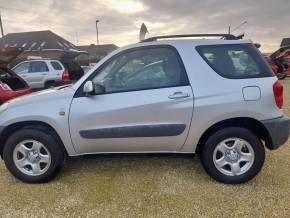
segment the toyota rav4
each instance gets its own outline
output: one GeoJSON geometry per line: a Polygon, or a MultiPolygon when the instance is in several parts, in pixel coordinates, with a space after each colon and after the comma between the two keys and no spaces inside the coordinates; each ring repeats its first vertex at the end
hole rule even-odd
{"type": "Polygon", "coordinates": [[[289,135],[290,121],[283,113],[283,87],[274,75],[262,56],[250,40],[238,40],[235,36],[227,34],[167,36],[149,38],[139,43],[116,50],[100,61],[94,68],[73,85],[50,89],[9,101],[0,107],[0,153],[9,171],[20,180],[30,183],[47,182],[57,175],[66,157],[89,154],[112,153],[177,153],[200,154],[202,164],[209,175],[218,181],[233,184],[246,182],[254,177],[262,168],[265,157],[265,148],[276,149],[287,141],[289,135]],[[194,37],[222,37],[222,39],[194,39],[194,37]]]}

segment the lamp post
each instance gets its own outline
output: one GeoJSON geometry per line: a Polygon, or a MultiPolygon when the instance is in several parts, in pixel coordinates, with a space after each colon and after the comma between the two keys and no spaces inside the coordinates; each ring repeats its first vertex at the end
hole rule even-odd
{"type": "MultiPolygon", "coordinates": [[[[4,39],[5,41],[4,37],[4,33],[2,21],[1,12],[0,10],[0,24],[1,34],[2,42],[3,46],[2,44],[4,50],[5,44],[5,43],[4,39]]],[[[0,46],[1,48],[1,44],[0,46]]]]}
{"type": "Polygon", "coordinates": [[[98,20],[96,20],[96,26],[97,40],[97,45],[99,45],[99,37],[98,24],[100,21],[98,20]]]}

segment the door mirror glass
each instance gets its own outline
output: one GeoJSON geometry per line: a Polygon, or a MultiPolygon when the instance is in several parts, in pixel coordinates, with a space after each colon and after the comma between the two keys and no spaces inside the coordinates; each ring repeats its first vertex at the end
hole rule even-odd
{"type": "Polygon", "coordinates": [[[92,81],[88,81],[84,84],[83,88],[83,92],[86,94],[92,94],[94,92],[94,88],[93,83],[92,81]]]}

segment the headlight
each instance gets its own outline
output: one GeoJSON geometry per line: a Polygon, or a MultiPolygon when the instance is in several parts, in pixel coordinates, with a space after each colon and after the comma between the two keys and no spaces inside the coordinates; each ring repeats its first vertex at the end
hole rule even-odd
{"type": "Polygon", "coordinates": [[[1,113],[7,110],[9,103],[5,103],[1,105],[0,108],[0,113],[1,113]]]}

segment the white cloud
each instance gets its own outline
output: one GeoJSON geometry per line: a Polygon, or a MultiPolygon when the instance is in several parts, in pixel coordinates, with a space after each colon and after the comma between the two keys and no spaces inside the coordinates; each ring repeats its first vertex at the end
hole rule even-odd
{"type": "Polygon", "coordinates": [[[246,37],[262,44],[262,50],[267,52],[277,49],[283,37],[290,37],[288,26],[290,22],[290,16],[289,12],[290,4],[289,0],[258,0],[254,1],[250,0],[238,1],[218,0],[180,0],[176,1],[166,0],[75,0],[48,0],[44,1],[32,0],[28,1],[16,0],[0,0],[0,8],[2,5],[2,17],[5,33],[12,32],[42,30],[49,29],[64,37],[73,43],[88,44],[96,42],[96,38],[95,19],[100,20],[99,26],[101,43],[113,43],[121,45],[137,42],[138,38],[139,29],[142,23],[145,22],[150,32],[150,36],[166,34],[207,33],[222,33],[226,32],[229,25],[233,27],[246,20],[248,21],[247,25],[240,29],[237,33],[245,31],[246,37]]]}

